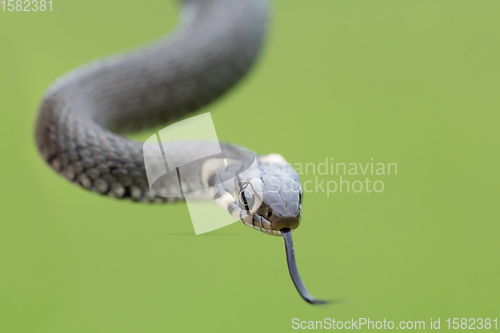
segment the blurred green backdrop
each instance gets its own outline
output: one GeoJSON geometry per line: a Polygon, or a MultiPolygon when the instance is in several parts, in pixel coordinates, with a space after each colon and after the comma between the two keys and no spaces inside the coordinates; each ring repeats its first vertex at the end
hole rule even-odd
{"type": "MultiPolygon", "coordinates": [[[[202,236],[194,236],[186,205],[151,206],[121,202],[88,193],[56,176],[39,158],[33,142],[33,127],[38,104],[49,83],[70,69],[94,59],[140,45],[161,35],[175,26],[179,9],[172,1],[54,1],[54,13],[0,13],[1,52],[0,57],[1,170],[0,213],[0,332],[181,332],[204,331],[231,332],[292,332],[292,319],[313,320],[369,317],[374,320],[427,320],[433,317],[499,317],[500,287],[498,283],[499,223],[499,94],[500,82],[499,1],[331,1],[274,1],[274,18],[268,44],[256,70],[232,93],[210,107],[220,140],[241,144],[261,153],[279,152],[293,163],[320,163],[330,156],[337,161],[365,163],[370,160],[398,163],[398,175],[384,177],[385,189],[383,193],[338,193],[329,197],[322,193],[305,193],[302,225],[294,234],[298,263],[304,281],[314,296],[345,300],[340,304],[313,308],[300,299],[288,275],[282,240],[256,232],[238,223],[202,236]],[[248,132],[234,125],[235,116],[245,120],[248,132]]],[[[315,179],[313,174],[302,176],[303,181],[315,179]]],[[[325,181],[333,176],[318,176],[325,181]]]]}

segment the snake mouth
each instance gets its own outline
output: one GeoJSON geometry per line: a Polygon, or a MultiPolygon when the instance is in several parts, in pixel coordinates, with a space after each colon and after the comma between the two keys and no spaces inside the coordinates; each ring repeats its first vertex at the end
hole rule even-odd
{"type": "Polygon", "coordinates": [[[241,221],[246,225],[253,228],[253,229],[258,230],[266,234],[276,236],[282,236],[281,230],[273,229],[271,229],[273,223],[265,218],[259,215],[252,215],[242,219],[241,221]]]}
{"type": "Polygon", "coordinates": [[[300,215],[296,216],[288,216],[282,217],[272,220],[266,218],[258,214],[250,214],[240,219],[246,225],[262,232],[266,234],[277,236],[282,236],[282,230],[288,230],[292,231],[298,227],[300,223],[300,215]]]}

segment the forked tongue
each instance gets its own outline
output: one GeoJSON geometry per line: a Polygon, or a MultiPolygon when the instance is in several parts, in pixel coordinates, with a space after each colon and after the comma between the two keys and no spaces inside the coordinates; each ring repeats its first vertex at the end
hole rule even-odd
{"type": "Polygon", "coordinates": [[[303,283],[298,271],[296,263],[292,237],[290,228],[285,228],[280,230],[283,236],[285,244],[287,262],[290,275],[295,286],[301,297],[307,302],[311,304],[323,304],[328,303],[330,301],[318,300],[311,296],[303,283]]]}

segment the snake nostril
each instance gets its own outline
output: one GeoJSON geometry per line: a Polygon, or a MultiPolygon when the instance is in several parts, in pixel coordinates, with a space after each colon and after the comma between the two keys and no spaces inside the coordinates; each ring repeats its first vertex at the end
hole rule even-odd
{"type": "Polygon", "coordinates": [[[268,211],[267,214],[267,218],[270,218],[272,215],[272,211],[268,211]]]}

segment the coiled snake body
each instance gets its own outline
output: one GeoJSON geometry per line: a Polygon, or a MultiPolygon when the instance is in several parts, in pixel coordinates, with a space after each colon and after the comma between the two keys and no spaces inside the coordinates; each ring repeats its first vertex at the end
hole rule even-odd
{"type": "MultiPolygon", "coordinates": [[[[166,181],[158,192],[150,189],[144,165],[143,143],[128,139],[120,135],[170,122],[197,110],[217,99],[240,80],[256,60],[265,36],[268,18],[268,0],[181,0],[183,7],[181,24],[175,33],[145,47],[128,53],[107,58],[76,69],[56,81],[48,90],[41,105],[36,126],[36,144],[43,158],[56,172],[68,180],[94,192],[118,198],[144,202],[171,202],[179,199],[168,195],[174,186],[166,181]]],[[[322,303],[309,295],[298,275],[294,257],[291,231],[299,226],[302,197],[302,192],[297,175],[280,155],[257,156],[258,167],[263,177],[235,183],[233,188],[219,186],[215,196],[233,216],[240,218],[243,223],[269,234],[284,235],[290,273],[294,283],[303,298],[310,303],[322,303]],[[248,183],[259,182],[264,196],[257,201],[248,183]]],[[[199,164],[189,170],[187,186],[199,187],[204,183],[214,183],[228,168],[215,167],[207,172],[205,164],[199,164]]],[[[207,142],[181,142],[168,142],[167,149],[180,158],[207,149],[207,142]]],[[[222,143],[221,148],[228,160],[239,162],[242,158],[240,147],[222,143]]],[[[215,197],[205,197],[206,201],[215,197]]]]}

